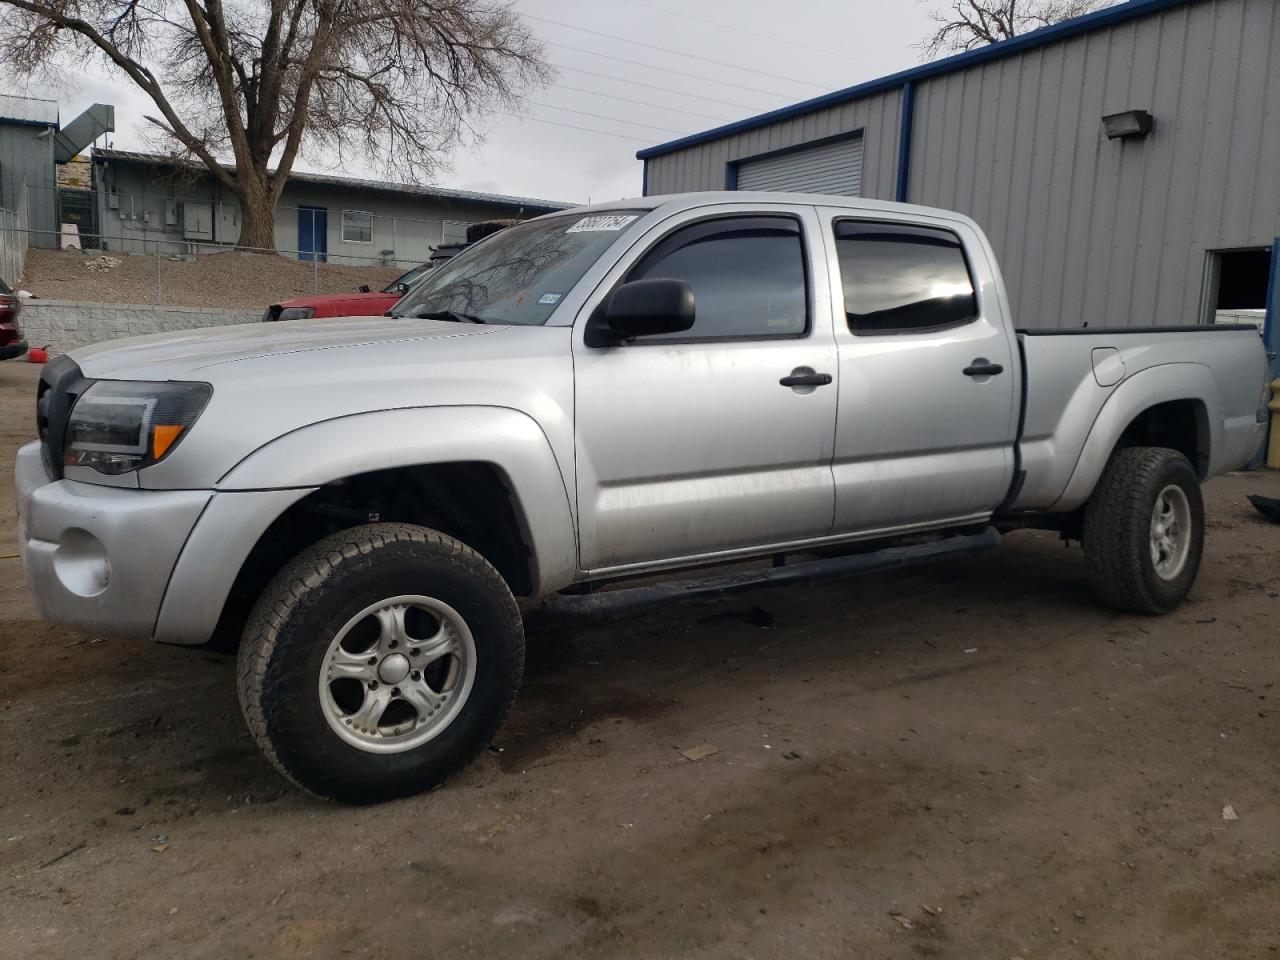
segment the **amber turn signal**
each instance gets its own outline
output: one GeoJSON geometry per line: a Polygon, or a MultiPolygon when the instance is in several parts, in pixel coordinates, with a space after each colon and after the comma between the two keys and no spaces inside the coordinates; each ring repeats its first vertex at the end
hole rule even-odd
{"type": "Polygon", "coordinates": [[[152,459],[158,461],[165,455],[184,429],[183,425],[169,425],[155,425],[152,430],[152,459]]]}

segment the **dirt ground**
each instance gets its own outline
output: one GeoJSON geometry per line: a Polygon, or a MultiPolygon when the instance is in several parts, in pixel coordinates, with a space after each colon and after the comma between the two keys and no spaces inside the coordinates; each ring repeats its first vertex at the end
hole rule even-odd
{"type": "MultiPolygon", "coordinates": [[[[161,301],[164,305],[259,310],[270,304],[294,297],[354,291],[363,283],[378,291],[415,264],[393,267],[360,267],[328,263],[316,264],[299,262],[282,256],[229,251],[183,260],[160,257],[161,301]]],[[[61,251],[30,248],[22,277],[17,286],[41,298],[100,302],[151,304],[157,302],[156,257],[138,254],[61,251]]]]}
{"type": "MultiPolygon", "coordinates": [[[[1280,474],[1266,472],[1222,477],[1206,487],[1210,532],[1202,574],[1187,604],[1163,619],[1113,615],[1091,602],[1080,553],[1042,534],[1012,534],[998,550],[967,559],[808,588],[787,588],[595,626],[532,623],[526,688],[490,752],[440,791],[375,808],[350,809],[318,801],[286,785],[256,750],[239,719],[230,658],[145,643],[101,642],[38,621],[15,559],[0,561],[0,954],[16,958],[586,957],[699,958],[1232,958],[1280,957],[1280,686],[1280,527],[1262,520],[1243,499],[1247,491],[1280,495],[1280,474]],[[679,751],[705,743],[719,751],[694,763],[679,751]]],[[[7,476],[14,447],[28,437],[35,367],[0,363],[0,470],[7,476]]],[[[0,555],[16,551],[11,484],[0,481],[0,555]]]]}

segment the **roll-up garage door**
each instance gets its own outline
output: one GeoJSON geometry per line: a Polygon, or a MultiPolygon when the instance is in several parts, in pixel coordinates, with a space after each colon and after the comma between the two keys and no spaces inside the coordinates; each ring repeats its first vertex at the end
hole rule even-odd
{"type": "Polygon", "coordinates": [[[829,194],[847,196],[860,196],[863,149],[863,140],[860,135],[834,142],[763,158],[741,160],[737,165],[737,189],[829,194]]]}

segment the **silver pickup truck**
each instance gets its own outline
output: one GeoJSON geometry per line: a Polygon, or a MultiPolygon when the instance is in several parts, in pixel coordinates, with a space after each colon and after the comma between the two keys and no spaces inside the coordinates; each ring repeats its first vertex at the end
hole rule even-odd
{"type": "Polygon", "coordinates": [[[1017,331],[989,243],[971,219],[941,210],[821,196],[715,193],[638,199],[549,215],[497,233],[426,276],[387,317],[288,322],[147,337],[82,349],[47,364],[37,391],[39,438],[17,455],[22,556],[43,616],[92,631],[191,645],[238,638],[240,697],[248,724],[265,754],[292,781],[327,798],[369,803],[438,784],[487,746],[517,693],[525,656],[520,599],[571,608],[627,594],[624,579],[766,556],[766,574],[845,572],[987,545],[1012,528],[1043,527],[1084,542],[1089,580],[1103,602],[1122,610],[1154,614],[1172,609],[1191,588],[1201,557],[1205,524],[1199,483],[1247,462],[1262,442],[1267,360],[1256,328],[1148,325],[1017,331]]]}

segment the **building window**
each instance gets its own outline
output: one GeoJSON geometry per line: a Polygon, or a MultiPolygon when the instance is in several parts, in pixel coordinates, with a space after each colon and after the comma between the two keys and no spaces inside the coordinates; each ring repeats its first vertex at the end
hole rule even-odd
{"type": "Polygon", "coordinates": [[[469,222],[445,220],[442,223],[442,245],[449,245],[466,243],[466,233],[469,222]]]}
{"type": "Polygon", "coordinates": [[[975,292],[959,238],[946,230],[897,224],[840,221],[834,224],[848,326],[854,334],[867,335],[917,332],[962,324],[978,317],[975,292]]]}
{"type": "Polygon", "coordinates": [[[373,221],[373,216],[370,212],[344,210],[342,214],[342,231],[341,238],[343,242],[364,243],[372,243],[373,239],[372,231],[373,221]]]}

